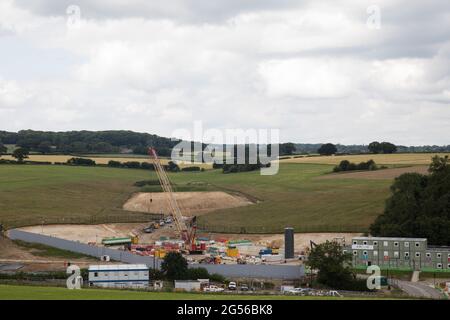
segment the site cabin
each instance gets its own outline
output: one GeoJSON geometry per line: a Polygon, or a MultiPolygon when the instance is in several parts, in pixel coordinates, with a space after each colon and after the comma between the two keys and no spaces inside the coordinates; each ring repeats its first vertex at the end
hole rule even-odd
{"type": "Polygon", "coordinates": [[[94,286],[116,288],[145,288],[149,287],[149,268],[144,264],[120,264],[116,265],[93,265],[89,266],[89,286],[94,286]]]}
{"type": "Polygon", "coordinates": [[[426,238],[378,237],[353,237],[351,246],[346,246],[344,251],[352,254],[352,266],[358,268],[366,268],[372,265],[376,265],[383,269],[400,270],[413,270],[433,272],[446,272],[450,271],[450,247],[440,246],[429,246],[426,238]]]}
{"type": "Polygon", "coordinates": [[[199,292],[202,291],[202,287],[209,285],[209,279],[199,279],[197,280],[175,280],[174,282],[174,286],[176,291],[186,291],[188,292],[195,291],[199,292]]]}

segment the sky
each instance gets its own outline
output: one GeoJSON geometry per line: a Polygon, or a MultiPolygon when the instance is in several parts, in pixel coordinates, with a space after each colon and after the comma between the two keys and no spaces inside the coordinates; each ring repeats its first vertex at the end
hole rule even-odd
{"type": "Polygon", "coordinates": [[[130,130],[172,137],[178,130],[193,130],[194,123],[200,121],[204,129],[279,129],[281,142],[365,144],[375,140],[405,145],[450,145],[450,2],[446,0],[417,1],[413,0],[327,0],[323,1],[277,0],[175,0],[167,1],[145,0],[15,0],[0,0],[0,130],[15,131],[26,129],[59,131],[80,130],[130,130]]]}

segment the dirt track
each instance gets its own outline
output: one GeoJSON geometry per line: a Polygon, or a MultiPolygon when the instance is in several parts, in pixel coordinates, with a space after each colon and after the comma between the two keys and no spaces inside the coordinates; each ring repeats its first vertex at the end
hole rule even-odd
{"type": "Polygon", "coordinates": [[[372,171],[345,172],[341,173],[334,173],[321,176],[315,179],[393,179],[399,176],[404,173],[409,173],[411,172],[423,174],[427,174],[428,166],[413,166],[409,167],[397,168],[387,169],[383,169],[372,171]]]}
{"type": "MultiPolygon", "coordinates": [[[[174,193],[176,199],[183,211],[183,215],[199,215],[220,209],[233,208],[252,204],[253,203],[243,196],[233,195],[219,191],[212,192],[182,192],[174,193]]],[[[162,213],[166,214],[170,211],[165,193],[136,193],[123,205],[123,209],[132,211],[158,213],[162,213]]]]}

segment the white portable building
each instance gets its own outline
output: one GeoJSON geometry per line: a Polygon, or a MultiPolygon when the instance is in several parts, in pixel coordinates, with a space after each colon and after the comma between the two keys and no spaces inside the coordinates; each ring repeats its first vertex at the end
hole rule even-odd
{"type": "Polygon", "coordinates": [[[111,287],[120,288],[145,288],[149,286],[149,268],[144,264],[120,264],[116,265],[93,265],[89,266],[89,286],[111,287]]]}
{"type": "Polygon", "coordinates": [[[175,290],[178,291],[201,291],[201,288],[202,282],[197,280],[175,280],[175,290]]]}

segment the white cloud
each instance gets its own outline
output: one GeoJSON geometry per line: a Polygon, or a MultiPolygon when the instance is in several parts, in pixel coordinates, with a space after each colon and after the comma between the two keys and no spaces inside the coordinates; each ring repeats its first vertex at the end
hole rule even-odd
{"type": "Polygon", "coordinates": [[[20,107],[24,103],[30,98],[30,94],[20,88],[18,84],[14,81],[5,81],[0,79],[0,109],[2,108],[6,109],[20,107]]]}
{"type": "Polygon", "coordinates": [[[260,72],[266,83],[269,96],[275,97],[284,96],[290,96],[302,98],[335,98],[344,97],[350,94],[354,86],[352,82],[352,75],[346,67],[341,61],[326,59],[304,58],[305,59],[283,60],[279,60],[264,62],[260,65],[260,72]]]}
{"type": "Polygon", "coordinates": [[[108,1],[79,1],[83,20],[78,28],[66,28],[66,2],[6,0],[0,3],[0,32],[0,42],[15,39],[2,46],[2,52],[11,56],[24,48],[30,48],[24,61],[17,61],[17,65],[44,63],[37,75],[31,70],[28,78],[14,74],[14,68],[2,68],[3,61],[0,57],[0,128],[10,130],[29,128],[55,130],[94,129],[128,129],[170,136],[179,127],[191,128],[193,120],[203,120],[205,126],[223,128],[280,128],[283,140],[316,142],[329,141],[352,143],[366,143],[378,137],[404,144],[421,143],[448,143],[446,135],[436,133],[450,125],[450,111],[447,106],[450,101],[450,9],[445,1],[436,1],[436,5],[411,4],[402,0],[378,2],[382,13],[381,30],[371,30],[366,27],[368,1],[339,0],[318,4],[314,1],[277,1],[223,2],[219,4],[201,4],[196,1],[164,3],[135,0],[124,5],[108,1]],[[419,130],[425,120],[434,130],[411,134],[411,130],[419,130]],[[58,52],[53,59],[39,59],[48,52],[58,52]]]}

